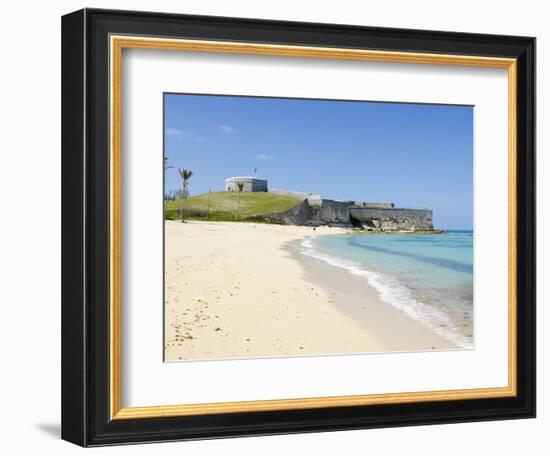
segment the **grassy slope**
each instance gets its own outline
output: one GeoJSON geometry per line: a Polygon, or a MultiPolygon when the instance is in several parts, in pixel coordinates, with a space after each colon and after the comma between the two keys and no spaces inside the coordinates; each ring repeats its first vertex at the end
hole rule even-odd
{"type": "MultiPolygon", "coordinates": [[[[281,195],[264,192],[252,193],[242,192],[240,195],[240,215],[239,219],[243,220],[270,213],[285,210],[297,204],[299,200],[291,196],[281,195]]],[[[209,220],[235,220],[237,211],[237,202],[238,192],[212,192],[210,200],[210,213],[209,220]]],[[[190,197],[184,200],[184,218],[201,219],[205,220],[208,206],[208,193],[190,197]]],[[[168,219],[179,219],[180,200],[167,202],[165,208],[165,217],[168,219]]]]}

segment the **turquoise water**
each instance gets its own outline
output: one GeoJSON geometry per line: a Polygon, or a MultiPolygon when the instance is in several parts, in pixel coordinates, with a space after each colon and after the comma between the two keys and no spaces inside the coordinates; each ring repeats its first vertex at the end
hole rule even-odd
{"type": "Polygon", "coordinates": [[[369,283],[378,290],[382,300],[392,305],[463,348],[473,348],[473,231],[449,231],[440,235],[428,234],[414,234],[332,235],[309,238],[302,243],[302,253],[321,259],[333,265],[347,269],[351,273],[364,276],[369,283]]]}

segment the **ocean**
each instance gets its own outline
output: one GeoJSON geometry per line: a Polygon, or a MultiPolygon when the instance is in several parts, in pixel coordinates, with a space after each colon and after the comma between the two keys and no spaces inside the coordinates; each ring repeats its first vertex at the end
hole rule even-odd
{"type": "Polygon", "coordinates": [[[303,240],[300,253],[320,259],[332,265],[346,269],[353,274],[364,276],[370,285],[378,291],[382,300],[400,310],[462,348],[473,348],[473,231],[447,231],[443,234],[360,234],[332,235],[313,237],[303,240]]]}

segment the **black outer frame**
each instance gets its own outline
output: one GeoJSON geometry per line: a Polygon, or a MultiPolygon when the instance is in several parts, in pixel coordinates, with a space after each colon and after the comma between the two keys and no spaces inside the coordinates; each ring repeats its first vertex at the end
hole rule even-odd
{"type": "Polygon", "coordinates": [[[535,38],[488,35],[215,17],[89,9],[84,9],[62,17],[62,438],[82,446],[92,446],[147,442],[371,428],[535,417],[535,38]],[[108,38],[110,34],[133,35],[263,43],[517,58],[518,101],[517,132],[517,219],[523,222],[517,226],[517,312],[517,397],[326,408],[316,409],[109,421],[109,57],[108,38]]]}

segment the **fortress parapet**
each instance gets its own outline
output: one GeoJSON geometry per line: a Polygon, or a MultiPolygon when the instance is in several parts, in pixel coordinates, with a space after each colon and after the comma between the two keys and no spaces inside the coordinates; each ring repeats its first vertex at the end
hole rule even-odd
{"type": "Polygon", "coordinates": [[[353,206],[364,208],[376,208],[387,209],[391,209],[395,207],[395,204],[390,202],[371,202],[355,201],[353,206]]]}

